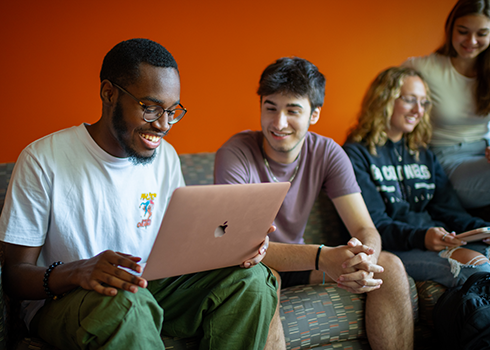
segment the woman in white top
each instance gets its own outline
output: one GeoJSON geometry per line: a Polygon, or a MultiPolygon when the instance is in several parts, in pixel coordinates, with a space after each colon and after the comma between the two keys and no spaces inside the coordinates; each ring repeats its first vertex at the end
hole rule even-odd
{"type": "Polygon", "coordinates": [[[445,29],[446,37],[445,43],[433,54],[423,57],[410,58],[403,65],[411,67],[421,72],[431,89],[434,107],[431,114],[431,121],[433,125],[433,136],[431,142],[431,147],[450,179],[464,207],[468,209],[485,207],[490,217],[490,149],[489,145],[490,97],[490,53],[488,48],[490,43],[490,0],[459,0],[447,18],[445,29]]]}

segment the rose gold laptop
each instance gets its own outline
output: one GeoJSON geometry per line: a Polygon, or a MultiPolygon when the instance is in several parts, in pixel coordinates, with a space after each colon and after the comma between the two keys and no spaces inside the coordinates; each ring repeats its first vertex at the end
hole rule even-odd
{"type": "Polygon", "coordinates": [[[256,255],[290,187],[289,181],[282,183],[272,183],[192,186],[177,188],[174,192],[164,216],[160,229],[142,275],[146,280],[151,280],[238,265],[256,255]]]}

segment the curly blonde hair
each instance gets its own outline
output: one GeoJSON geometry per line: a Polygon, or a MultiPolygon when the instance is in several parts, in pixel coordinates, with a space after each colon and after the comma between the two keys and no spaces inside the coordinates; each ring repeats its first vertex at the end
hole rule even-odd
{"type": "MultiPolygon", "coordinates": [[[[347,139],[352,142],[361,142],[365,143],[370,153],[377,156],[376,146],[383,146],[388,139],[386,131],[390,129],[395,100],[400,97],[401,88],[406,77],[419,77],[422,81],[425,87],[428,101],[430,101],[430,91],[427,84],[419,72],[411,68],[405,67],[391,67],[381,72],[373,81],[367,91],[363,99],[357,123],[349,132],[347,139]]],[[[419,148],[427,148],[429,142],[432,134],[432,129],[429,117],[431,107],[427,107],[424,111],[422,118],[412,132],[405,135],[406,145],[415,155],[418,160],[419,148]]]]}

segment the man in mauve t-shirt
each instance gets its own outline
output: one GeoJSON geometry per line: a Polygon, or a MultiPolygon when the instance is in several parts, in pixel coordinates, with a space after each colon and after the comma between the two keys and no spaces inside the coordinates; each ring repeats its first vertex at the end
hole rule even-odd
{"type": "MultiPolygon", "coordinates": [[[[413,349],[413,320],[408,281],[403,265],[397,257],[381,250],[381,240],[366,208],[349,159],[340,146],[330,139],[308,131],[309,125],[317,123],[323,103],[325,87],[325,78],[312,63],[300,58],[281,58],[266,68],[262,74],[258,91],[261,107],[261,131],[244,131],[233,136],[217,151],[215,165],[215,182],[219,184],[274,182],[290,181],[291,187],[275,220],[276,231],[270,234],[270,244],[263,262],[271,268],[283,288],[303,284],[318,284],[323,280],[337,283],[339,287],[355,293],[367,293],[366,304],[366,327],[368,339],[373,349],[413,349]],[[312,207],[320,191],[326,191],[352,237],[346,245],[335,247],[304,243],[303,234],[312,207]]],[[[271,327],[282,327],[277,312],[271,327]]],[[[284,339],[277,339],[278,349],[285,349],[284,339]]]]}

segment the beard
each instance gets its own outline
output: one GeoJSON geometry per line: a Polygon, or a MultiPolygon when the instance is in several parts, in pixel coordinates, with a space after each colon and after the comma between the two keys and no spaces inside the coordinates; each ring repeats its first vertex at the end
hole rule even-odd
{"type": "Polygon", "coordinates": [[[123,113],[122,108],[119,102],[117,102],[112,118],[113,127],[116,133],[116,137],[120,145],[125,152],[129,160],[135,165],[145,165],[149,164],[156,158],[157,149],[149,156],[144,156],[138,153],[128,141],[124,136],[128,134],[127,129],[127,125],[123,117],[123,113]]]}

